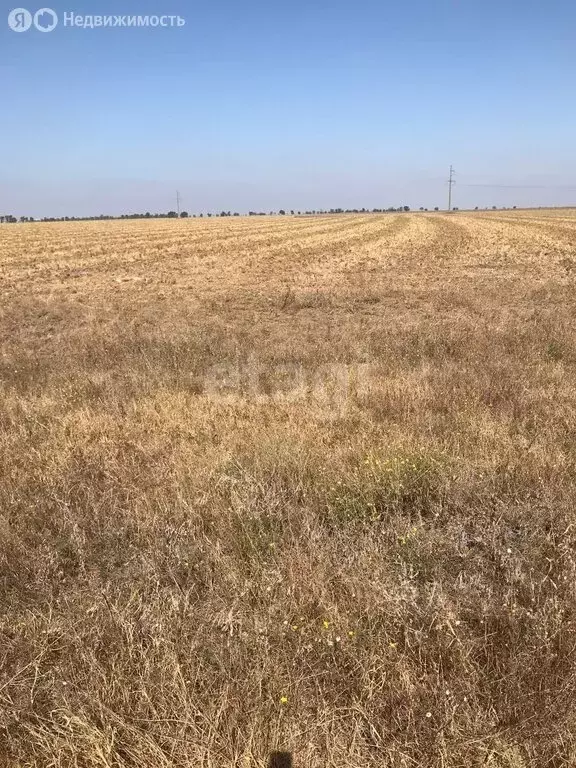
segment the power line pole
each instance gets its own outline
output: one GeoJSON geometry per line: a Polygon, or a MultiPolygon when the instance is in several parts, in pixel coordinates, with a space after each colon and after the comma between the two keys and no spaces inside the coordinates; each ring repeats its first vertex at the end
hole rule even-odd
{"type": "Polygon", "coordinates": [[[448,183],[449,187],[448,198],[448,211],[452,211],[452,186],[456,183],[453,177],[454,177],[455,172],[452,165],[450,167],[450,173],[448,183]]]}
{"type": "Polygon", "coordinates": [[[180,217],[180,207],[181,199],[179,191],[177,189],[176,193],[176,197],[177,211],[178,217],[180,217]]]}

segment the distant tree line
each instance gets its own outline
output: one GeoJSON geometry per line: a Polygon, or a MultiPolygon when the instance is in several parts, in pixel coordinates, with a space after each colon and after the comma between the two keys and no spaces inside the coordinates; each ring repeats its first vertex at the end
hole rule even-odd
{"type": "MultiPolygon", "coordinates": [[[[186,210],[178,214],[176,211],[169,211],[165,213],[142,213],[122,214],[118,216],[103,214],[96,216],[84,216],[43,217],[37,221],[44,222],[92,221],[109,220],[181,218],[226,217],[238,217],[243,215],[237,212],[225,211],[218,213],[209,213],[189,214],[186,210]]],[[[384,209],[375,208],[371,209],[363,208],[348,209],[338,208],[311,210],[306,210],[304,215],[318,215],[352,213],[360,213],[364,214],[371,213],[404,212],[410,211],[409,206],[401,206],[397,208],[391,207],[384,209]]],[[[22,216],[18,219],[12,215],[2,215],[0,219],[0,223],[35,222],[35,218],[22,216]]],[[[287,211],[281,208],[278,212],[272,211],[268,213],[264,212],[249,211],[247,216],[287,215],[287,211]]],[[[303,212],[292,210],[288,214],[301,216],[303,212]]]]}
{"type": "MultiPolygon", "coordinates": [[[[117,216],[102,214],[97,216],[81,217],[74,216],[54,217],[44,217],[37,220],[43,222],[88,221],[134,219],[192,218],[215,217],[237,217],[244,215],[237,212],[225,211],[218,213],[207,213],[189,214],[186,210],[179,213],[173,210],[166,213],[154,213],[148,212],[144,213],[122,214],[117,216]]],[[[368,214],[373,213],[378,214],[387,213],[410,212],[410,206],[404,205],[399,207],[377,208],[370,209],[364,208],[336,208],[312,210],[305,210],[304,215],[357,214],[368,214]]],[[[12,215],[0,215],[0,224],[6,223],[31,222],[36,221],[34,217],[21,216],[18,218],[12,215]]],[[[277,212],[273,211],[267,212],[248,211],[248,216],[287,215],[286,209],[281,209],[277,212]]],[[[303,215],[300,211],[293,210],[289,210],[289,215],[303,215]]],[[[420,207],[419,210],[423,212],[428,211],[428,208],[420,207]]],[[[440,207],[435,207],[433,211],[438,212],[440,207]]],[[[503,206],[501,210],[509,210],[508,207],[503,206]]],[[[497,210],[497,206],[492,206],[492,210],[497,210]]],[[[477,205],[474,210],[480,210],[477,205]]],[[[456,206],[452,211],[457,211],[456,206]]],[[[516,209],[516,205],[511,208],[516,209]]]]}

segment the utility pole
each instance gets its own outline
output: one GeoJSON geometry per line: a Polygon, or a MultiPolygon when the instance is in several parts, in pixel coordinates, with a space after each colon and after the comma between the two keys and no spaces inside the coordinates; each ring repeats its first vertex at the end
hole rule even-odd
{"type": "Polygon", "coordinates": [[[180,207],[181,199],[179,191],[177,189],[176,193],[176,197],[177,211],[178,217],[180,217],[180,207]]]}
{"type": "Polygon", "coordinates": [[[448,200],[448,211],[452,211],[452,187],[455,183],[454,176],[455,172],[452,165],[450,167],[450,171],[448,183],[449,187],[448,200]]]}

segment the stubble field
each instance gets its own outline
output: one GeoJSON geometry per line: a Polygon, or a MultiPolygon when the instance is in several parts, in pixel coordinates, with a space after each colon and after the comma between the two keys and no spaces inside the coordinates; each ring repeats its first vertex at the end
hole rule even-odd
{"type": "Polygon", "coordinates": [[[272,748],[293,749],[298,768],[574,766],[576,753],[576,210],[425,214],[7,225],[0,227],[0,764],[12,768],[223,768],[261,766],[272,748]]]}

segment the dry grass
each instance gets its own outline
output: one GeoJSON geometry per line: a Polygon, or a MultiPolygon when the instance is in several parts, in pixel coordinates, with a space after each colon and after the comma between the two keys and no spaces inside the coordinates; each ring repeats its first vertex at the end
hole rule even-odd
{"type": "Polygon", "coordinates": [[[0,762],[8,767],[147,768],[260,766],[270,748],[294,748],[298,767],[410,766],[519,768],[576,764],[576,335],[576,214],[573,210],[466,215],[401,215],[257,220],[113,222],[0,227],[0,762]]]}

